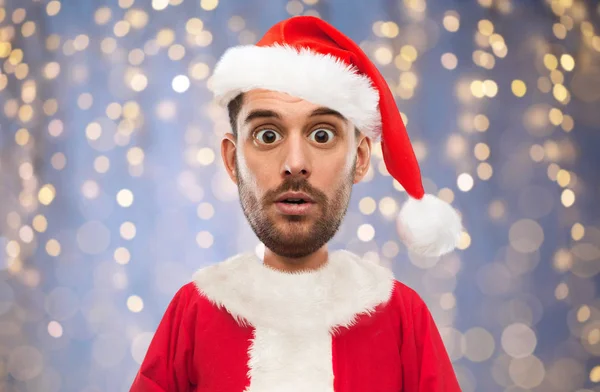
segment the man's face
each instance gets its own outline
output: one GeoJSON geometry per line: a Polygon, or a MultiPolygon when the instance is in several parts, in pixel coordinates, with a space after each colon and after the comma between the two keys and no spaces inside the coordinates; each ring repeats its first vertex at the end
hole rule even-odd
{"type": "MultiPolygon", "coordinates": [[[[360,176],[356,174],[357,160],[357,143],[353,125],[347,120],[333,111],[283,93],[261,90],[254,90],[244,94],[244,102],[237,119],[237,139],[235,143],[235,166],[230,174],[237,183],[242,209],[257,237],[274,253],[289,258],[301,258],[314,252],[327,243],[336,233],[347,210],[353,183],[360,181],[366,170],[362,153],[361,157],[360,176]],[[313,201],[309,203],[284,202],[278,201],[285,192],[303,192],[313,201]]],[[[229,154],[223,150],[224,159],[229,154]]]]}

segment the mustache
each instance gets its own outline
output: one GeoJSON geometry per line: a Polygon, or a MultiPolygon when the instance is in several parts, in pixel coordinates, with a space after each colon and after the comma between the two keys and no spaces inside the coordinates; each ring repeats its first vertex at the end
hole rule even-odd
{"type": "Polygon", "coordinates": [[[283,181],[281,185],[274,190],[270,190],[265,194],[263,199],[266,204],[270,204],[275,203],[277,199],[282,193],[290,191],[297,192],[304,192],[314,200],[317,204],[324,204],[327,200],[327,196],[321,191],[315,188],[304,178],[290,177],[283,181]]]}

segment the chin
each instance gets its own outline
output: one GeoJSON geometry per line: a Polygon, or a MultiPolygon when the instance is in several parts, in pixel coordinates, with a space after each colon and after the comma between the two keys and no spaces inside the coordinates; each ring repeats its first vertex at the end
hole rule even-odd
{"type": "Polygon", "coordinates": [[[310,219],[310,217],[305,215],[282,215],[282,219],[286,222],[300,222],[298,223],[304,222],[308,222],[310,219]]]}
{"type": "Polygon", "coordinates": [[[273,221],[292,222],[307,222],[315,220],[314,212],[307,215],[289,215],[283,214],[275,210],[271,212],[270,217],[273,221]]]}

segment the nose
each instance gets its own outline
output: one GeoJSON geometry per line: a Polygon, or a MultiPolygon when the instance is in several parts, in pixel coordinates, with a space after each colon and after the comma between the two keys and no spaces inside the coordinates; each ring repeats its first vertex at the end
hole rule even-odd
{"type": "Polygon", "coordinates": [[[291,133],[288,138],[284,152],[285,156],[283,161],[282,172],[282,177],[293,177],[302,176],[308,178],[312,171],[308,147],[300,132],[298,133],[291,133]]]}

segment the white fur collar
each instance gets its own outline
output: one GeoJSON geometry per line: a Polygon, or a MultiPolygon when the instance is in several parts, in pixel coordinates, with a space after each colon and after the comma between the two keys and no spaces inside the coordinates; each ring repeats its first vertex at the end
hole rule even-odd
{"type": "Polygon", "coordinates": [[[344,250],[329,252],[328,262],[318,270],[308,272],[292,273],[283,272],[267,267],[252,251],[237,255],[217,264],[202,268],[195,273],[193,278],[197,287],[213,304],[225,307],[242,326],[247,322],[254,326],[266,327],[288,332],[326,329],[335,331],[336,327],[353,325],[357,315],[363,313],[371,313],[378,304],[385,302],[390,298],[393,289],[394,277],[392,271],[344,250]]]}
{"type": "Polygon", "coordinates": [[[286,273],[267,267],[255,254],[250,252],[235,256],[223,262],[201,269],[194,274],[194,281],[197,287],[212,303],[225,308],[242,325],[249,323],[254,327],[253,338],[249,348],[249,370],[250,384],[243,392],[304,392],[309,391],[334,392],[334,375],[332,363],[332,336],[342,326],[353,326],[359,313],[372,313],[377,305],[389,301],[394,285],[393,272],[347,251],[330,252],[328,262],[317,270],[308,272],[286,273]]]}

